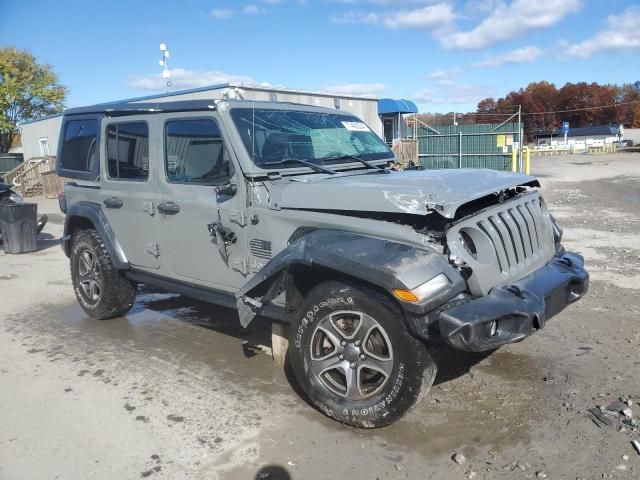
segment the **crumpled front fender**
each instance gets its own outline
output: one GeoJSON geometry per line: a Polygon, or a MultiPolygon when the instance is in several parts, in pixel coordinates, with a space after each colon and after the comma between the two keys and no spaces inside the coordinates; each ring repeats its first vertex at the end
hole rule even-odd
{"type": "MultiPolygon", "coordinates": [[[[258,273],[237,292],[236,297],[241,324],[246,327],[265,305],[282,291],[278,282],[282,282],[288,269],[294,265],[317,266],[356,278],[379,287],[391,293],[393,289],[412,289],[444,272],[452,281],[452,287],[440,304],[464,289],[464,281],[441,255],[429,250],[380,238],[367,236],[345,231],[326,229],[317,229],[306,234],[272,258],[258,273]],[[263,292],[258,296],[254,292],[263,292]]],[[[401,307],[413,310],[428,311],[436,306],[423,304],[407,304],[403,301],[401,307]]]]}

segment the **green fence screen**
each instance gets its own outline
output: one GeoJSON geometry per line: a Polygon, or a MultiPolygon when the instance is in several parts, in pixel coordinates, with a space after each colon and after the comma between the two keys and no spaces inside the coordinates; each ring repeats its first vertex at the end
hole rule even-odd
{"type": "MultiPolygon", "coordinates": [[[[512,149],[518,148],[519,136],[519,123],[510,123],[501,126],[497,124],[473,124],[434,126],[433,130],[422,126],[417,129],[418,158],[421,165],[429,169],[454,168],[487,168],[499,170],[511,170],[512,149]]],[[[410,130],[409,137],[415,133],[410,130]]]]}

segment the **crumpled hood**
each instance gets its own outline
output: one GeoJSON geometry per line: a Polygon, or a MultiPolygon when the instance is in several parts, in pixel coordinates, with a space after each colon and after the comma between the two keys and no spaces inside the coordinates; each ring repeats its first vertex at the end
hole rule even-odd
{"type": "Polygon", "coordinates": [[[345,210],[418,214],[426,214],[433,209],[446,218],[454,218],[457,208],[470,201],[512,187],[526,184],[531,185],[538,185],[537,179],[528,175],[484,169],[451,169],[449,170],[412,170],[387,174],[373,173],[354,175],[316,175],[288,178],[274,183],[271,190],[270,207],[276,208],[312,209],[319,210],[345,210]]]}

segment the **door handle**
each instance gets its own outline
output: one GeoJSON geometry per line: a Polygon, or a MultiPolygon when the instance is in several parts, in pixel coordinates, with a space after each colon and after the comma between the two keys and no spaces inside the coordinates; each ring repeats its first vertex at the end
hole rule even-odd
{"type": "Polygon", "coordinates": [[[172,202],[166,202],[158,205],[158,210],[161,214],[168,215],[172,215],[177,214],[180,210],[180,206],[172,202]]]}
{"type": "Polygon", "coordinates": [[[121,208],[123,205],[123,201],[119,198],[115,197],[112,197],[108,198],[103,201],[104,205],[108,208],[121,208]]]}

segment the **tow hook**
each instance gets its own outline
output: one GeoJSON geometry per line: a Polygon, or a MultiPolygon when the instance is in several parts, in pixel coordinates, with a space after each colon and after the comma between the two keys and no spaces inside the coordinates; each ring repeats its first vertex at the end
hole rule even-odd
{"type": "Polygon", "coordinates": [[[506,288],[506,290],[518,297],[522,299],[526,298],[525,297],[524,293],[521,288],[516,285],[511,285],[506,288]]]}
{"type": "Polygon", "coordinates": [[[573,263],[571,259],[567,257],[563,257],[560,259],[560,263],[562,263],[569,267],[572,267],[573,265],[573,263]]]}

